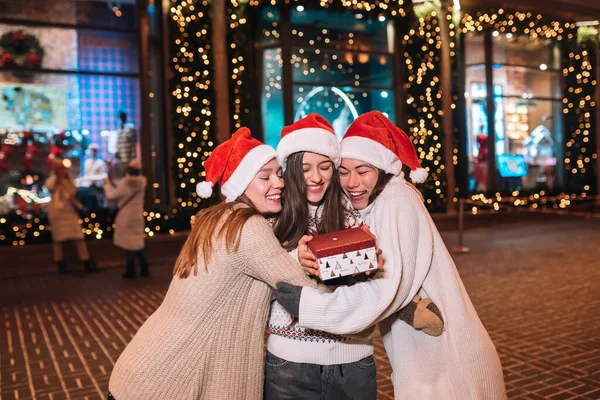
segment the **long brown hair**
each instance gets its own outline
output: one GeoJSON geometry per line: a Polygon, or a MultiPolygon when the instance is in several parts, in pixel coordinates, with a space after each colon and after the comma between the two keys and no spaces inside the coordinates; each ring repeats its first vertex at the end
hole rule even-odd
{"type": "MultiPolygon", "coordinates": [[[[274,228],[274,234],[285,249],[290,251],[297,247],[297,244],[301,237],[307,233],[309,214],[303,168],[303,160],[304,152],[297,152],[287,157],[287,167],[283,174],[285,186],[282,211],[276,221],[274,228]]],[[[320,205],[323,209],[321,220],[317,228],[319,234],[343,230],[345,221],[344,210],[342,203],[342,192],[338,174],[334,165],[332,179],[320,205]]]]}
{"type": "Polygon", "coordinates": [[[253,216],[260,214],[248,198],[244,194],[236,200],[229,203],[223,202],[200,211],[196,215],[194,219],[192,229],[178,257],[172,274],[181,278],[187,278],[192,271],[195,277],[198,272],[198,262],[199,252],[203,257],[204,269],[207,270],[214,248],[215,243],[224,239],[226,248],[228,252],[238,251],[242,229],[247,220],[253,216]]]}

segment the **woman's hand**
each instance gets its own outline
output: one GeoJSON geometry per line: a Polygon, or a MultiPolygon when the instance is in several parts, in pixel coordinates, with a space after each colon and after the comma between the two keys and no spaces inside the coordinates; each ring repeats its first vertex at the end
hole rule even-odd
{"type": "Polygon", "coordinates": [[[308,247],[307,243],[313,239],[313,236],[308,235],[304,235],[298,242],[298,260],[304,269],[307,274],[315,276],[320,277],[320,273],[319,268],[317,261],[317,257],[312,253],[308,247]]]}

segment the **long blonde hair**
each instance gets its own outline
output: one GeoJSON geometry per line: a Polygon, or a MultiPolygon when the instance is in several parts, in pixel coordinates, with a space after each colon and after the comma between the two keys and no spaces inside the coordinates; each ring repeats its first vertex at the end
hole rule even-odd
{"type": "Polygon", "coordinates": [[[181,278],[187,278],[191,272],[196,276],[198,272],[198,258],[200,252],[203,257],[204,269],[207,270],[214,248],[215,243],[224,238],[227,251],[232,252],[238,251],[242,228],[250,217],[260,214],[246,196],[242,195],[235,201],[228,203],[223,202],[200,211],[196,214],[192,229],[178,257],[172,274],[181,278]],[[225,217],[225,221],[219,226],[221,220],[227,213],[231,213],[225,217]]]}

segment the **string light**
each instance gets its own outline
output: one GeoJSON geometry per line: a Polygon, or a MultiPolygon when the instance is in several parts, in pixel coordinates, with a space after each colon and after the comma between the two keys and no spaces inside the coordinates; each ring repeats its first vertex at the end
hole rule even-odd
{"type": "Polygon", "coordinates": [[[211,23],[211,2],[207,0],[199,1],[171,0],[170,14],[173,34],[171,38],[171,63],[174,74],[172,91],[174,111],[175,164],[173,169],[175,176],[175,194],[178,200],[179,206],[197,208],[201,200],[196,194],[195,183],[202,180],[204,175],[203,163],[210,155],[216,143],[213,132],[213,109],[211,23]]]}
{"type": "Polygon", "coordinates": [[[444,136],[442,125],[442,97],[440,81],[440,67],[442,38],[438,18],[439,10],[434,8],[418,19],[417,23],[403,38],[405,50],[404,54],[407,72],[407,80],[405,84],[407,96],[406,101],[408,112],[408,133],[411,138],[421,162],[422,167],[428,171],[429,179],[419,187],[425,197],[428,208],[433,211],[445,210],[446,183],[443,154],[443,144],[444,136]]]}

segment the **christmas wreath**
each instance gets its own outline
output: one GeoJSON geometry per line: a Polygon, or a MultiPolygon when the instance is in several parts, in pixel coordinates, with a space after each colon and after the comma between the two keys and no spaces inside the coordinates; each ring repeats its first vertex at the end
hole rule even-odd
{"type": "Polygon", "coordinates": [[[7,67],[14,66],[26,68],[38,68],[41,66],[44,50],[40,45],[38,38],[32,35],[26,34],[20,30],[7,32],[0,37],[0,66],[7,67]]]}

